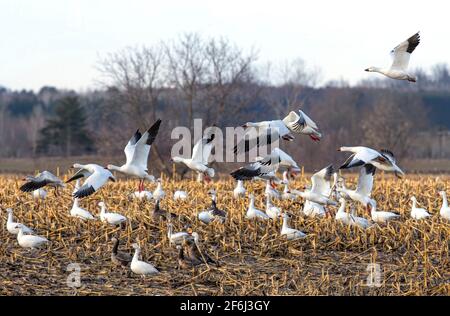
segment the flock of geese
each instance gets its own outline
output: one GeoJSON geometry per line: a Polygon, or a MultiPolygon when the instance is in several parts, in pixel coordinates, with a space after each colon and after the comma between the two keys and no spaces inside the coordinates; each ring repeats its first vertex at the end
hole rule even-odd
{"type": "MultiPolygon", "coordinates": [[[[289,240],[295,240],[307,237],[306,233],[289,226],[290,213],[283,211],[274,204],[274,200],[300,200],[304,202],[301,212],[308,217],[323,217],[330,216],[329,206],[339,207],[334,219],[341,223],[365,229],[399,219],[400,215],[392,211],[381,211],[377,209],[377,203],[371,196],[376,169],[394,173],[399,178],[405,173],[398,167],[394,154],[388,150],[377,150],[362,146],[350,147],[339,147],[338,151],[352,153],[338,169],[360,168],[356,189],[347,188],[345,179],[338,174],[331,164],[311,176],[311,186],[305,186],[299,190],[290,188],[290,181],[301,169],[291,156],[279,148],[274,148],[266,157],[258,157],[250,163],[232,172],[231,176],[236,180],[236,186],[231,193],[235,199],[244,199],[247,195],[246,183],[253,181],[266,181],[264,193],[266,205],[264,210],[256,208],[254,194],[248,194],[249,202],[245,217],[249,220],[261,221],[282,220],[280,235],[289,240]],[[369,219],[357,216],[353,204],[350,213],[346,211],[348,201],[361,204],[370,215],[369,219]],[[283,192],[277,189],[277,185],[283,185],[283,192]],[[277,174],[282,174],[281,180],[277,174]]],[[[160,208],[160,201],[166,198],[162,179],[157,179],[148,173],[147,163],[152,144],[157,136],[161,123],[159,118],[143,135],[138,129],[128,142],[124,149],[126,160],[123,166],[74,163],[73,168],[78,170],[65,182],[50,172],[44,171],[35,176],[27,176],[19,190],[32,193],[34,199],[45,199],[47,195],[44,187],[54,188],[57,197],[59,189],[64,189],[67,183],[75,181],[75,188],[72,193],[73,201],[70,215],[81,220],[95,220],[96,216],[79,206],[79,200],[94,194],[104,187],[110,181],[117,181],[112,171],[139,179],[138,189],[129,196],[132,198],[155,201],[151,216],[154,220],[167,222],[169,243],[178,249],[178,264],[180,268],[192,267],[202,264],[219,264],[218,260],[213,260],[206,252],[201,250],[199,234],[188,227],[187,231],[173,232],[173,222],[179,220],[180,216],[160,208]],[[157,182],[154,192],[146,191],[144,185],[145,181],[157,182]]],[[[246,137],[233,148],[234,153],[247,152],[252,148],[270,144],[279,139],[294,141],[293,134],[309,136],[313,141],[321,141],[322,134],[317,124],[300,109],[296,112],[292,111],[283,119],[259,122],[248,122],[244,124],[246,137]]],[[[215,170],[209,166],[209,160],[214,143],[215,135],[211,133],[202,138],[194,145],[191,158],[172,157],[172,163],[183,164],[199,175],[199,179],[209,183],[215,175],[215,170]]],[[[366,71],[376,71],[394,79],[416,82],[416,78],[407,72],[410,55],[419,44],[420,38],[418,33],[393,49],[394,61],[389,69],[370,67],[366,71]]],[[[137,242],[133,244],[134,255],[119,250],[119,238],[113,237],[111,258],[112,262],[120,266],[129,267],[132,272],[141,275],[150,275],[160,273],[152,264],[140,260],[141,249],[137,242]]],[[[50,242],[46,238],[36,235],[32,229],[18,222],[14,222],[12,209],[8,208],[7,231],[16,235],[18,243],[21,247],[35,249],[44,247],[50,242]]],[[[198,220],[207,225],[213,222],[225,223],[228,213],[217,206],[217,192],[211,188],[208,192],[212,202],[209,208],[198,213],[198,220]]],[[[97,204],[100,209],[99,217],[102,222],[114,226],[125,226],[128,220],[126,216],[108,211],[107,204],[103,201],[97,204]]],[[[432,216],[428,211],[418,206],[417,200],[413,195],[412,200],[411,217],[416,220],[422,220],[432,216]]],[[[441,190],[442,206],[439,213],[442,218],[450,221],[450,210],[445,192],[441,190]]],[[[184,200],[188,198],[188,192],[180,190],[173,193],[173,200],[184,200]]]]}

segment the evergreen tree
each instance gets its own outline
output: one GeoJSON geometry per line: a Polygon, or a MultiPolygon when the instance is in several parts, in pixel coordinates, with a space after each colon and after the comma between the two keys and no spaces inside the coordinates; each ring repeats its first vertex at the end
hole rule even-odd
{"type": "Polygon", "coordinates": [[[73,154],[72,150],[75,149],[77,153],[83,152],[89,152],[93,150],[93,141],[86,129],[86,116],[83,108],[80,104],[76,96],[68,96],[61,99],[54,108],[54,116],[47,120],[45,127],[40,130],[40,138],[38,144],[38,152],[49,153],[52,149],[56,149],[59,154],[63,154],[69,156],[73,154]]]}

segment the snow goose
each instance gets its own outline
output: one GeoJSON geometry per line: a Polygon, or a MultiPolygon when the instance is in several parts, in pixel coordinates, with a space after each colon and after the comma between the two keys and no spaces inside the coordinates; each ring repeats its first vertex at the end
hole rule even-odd
{"type": "Polygon", "coordinates": [[[242,126],[246,129],[243,139],[235,146],[233,150],[235,154],[242,151],[246,152],[255,146],[261,146],[270,144],[281,138],[285,140],[291,141],[295,138],[290,134],[292,133],[309,135],[314,141],[319,141],[322,136],[316,123],[302,111],[298,109],[298,112],[291,111],[283,120],[277,120],[257,122],[247,122],[242,126]]]}
{"type": "Polygon", "coordinates": [[[173,198],[175,201],[178,200],[186,200],[188,197],[188,195],[186,191],[178,190],[174,192],[173,198]]]}
{"type": "Polygon", "coordinates": [[[411,217],[417,220],[424,219],[431,216],[426,209],[417,207],[417,200],[414,195],[413,197],[412,195],[411,200],[412,202],[411,217]]]}
{"type": "Polygon", "coordinates": [[[373,188],[373,177],[375,173],[376,169],[373,165],[369,164],[365,164],[360,170],[357,186],[355,190],[346,189],[345,182],[342,182],[340,187],[336,187],[338,191],[343,193],[351,199],[362,204],[366,207],[369,212],[370,208],[369,204],[371,200],[370,195],[371,197],[371,192],[373,188]]]}
{"type": "Polygon", "coordinates": [[[172,161],[176,163],[182,163],[190,169],[199,173],[204,174],[206,182],[210,182],[210,178],[214,177],[215,173],[214,169],[208,167],[208,162],[213,146],[213,141],[215,137],[215,133],[202,138],[194,145],[191,158],[184,158],[176,156],[172,157],[172,161]]]}
{"type": "Polygon", "coordinates": [[[401,43],[392,50],[391,53],[393,57],[393,61],[390,68],[369,67],[364,71],[371,72],[377,72],[382,74],[392,79],[401,80],[406,80],[412,82],[416,82],[417,78],[409,73],[407,71],[411,54],[420,43],[420,36],[418,32],[406,40],[401,43]]]}
{"type": "Polygon", "coordinates": [[[29,248],[34,249],[41,248],[46,244],[49,242],[46,238],[40,236],[30,235],[25,235],[23,229],[23,225],[22,227],[20,223],[19,225],[16,225],[16,229],[20,230],[19,231],[17,235],[17,239],[20,246],[24,248],[29,248]]]}
{"type": "Polygon", "coordinates": [[[170,244],[181,245],[182,243],[185,238],[189,237],[189,234],[186,232],[181,232],[173,233],[173,227],[172,223],[168,223],[168,232],[167,234],[169,241],[170,244]]]}
{"type": "Polygon", "coordinates": [[[232,172],[231,175],[235,180],[251,180],[255,178],[260,178],[266,180],[270,180],[273,182],[274,173],[275,173],[279,166],[281,161],[280,156],[275,152],[270,152],[272,153],[263,158],[251,163],[232,172]]]}
{"type": "Polygon", "coordinates": [[[357,226],[364,229],[370,227],[370,222],[366,219],[361,217],[357,217],[353,211],[351,215],[346,212],[346,201],[344,198],[340,198],[339,201],[340,202],[340,206],[337,213],[336,214],[335,219],[340,222],[346,225],[355,226],[357,226]]]}
{"type": "Polygon", "coordinates": [[[217,199],[217,195],[216,190],[212,189],[208,191],[208,193],[211,197],[211,206],[206,210],[199,213],[198,216],[199,220],[206,224],[208,224],[213,221],[216,220],[222,223],[226,220],[227,213],[223,210],[221,210],[218,208],[216,203],[217,199]]]}
{"type": "Polygon", "coordinates": [[[22,228],[24,234],[33,234],[34,232],[33,230],[24,225],[20,223],[16,222],[13,221],[13,211],[11,208],[7,208],[6,210],[8,215],[7,220],[7,229],[9,233],[17,235],[19,232],[19,228],[22,228]]]}
{"type": "Polygon", "coordinates": [[[150,200],[154,197],[153,196],[152,192],[144,190],[142,191],[136,191],[130,194],[130,198],[134,199],[145,200],[150,200]]]}
{"type": "Polygon", "coordinates": [[[283,181],[284,179],[284,172],[287,172],[287,176],[296,177],[294,176],[300,172],[300,168],[296,162],[294,161],[292,157],[285,152],[279,148],[274,148],[271,153],[277,154],[280,158],[280,163],[278,172],[279,171],[283,171],[283,181]]]}
{"type": "Polygon", "coordinates": [[[330,180],[333,173],[333,167],[334,166],[330,165],[315,173],[311,178],[312,186],[311,190],[302,192],[297,191],[297,194],[306,200],[317,203],[323,205],[337,205],[337,203],[329,198],[330,192],[331,192],[330,185],[330,180]]]}
{"type": "Polygon", "coordinates": [[[43,189],[42,188],[32,191],[32,195],[35,200],[44,200],[46,198],[47,194],[47,192],[43,189]]]}
{"type": "Polygon", "coordinates": [[[290,228],[288,222],[291,217],[287,213],[283,213],[279,215],[283,218],[283,222],[281,232],[281,236],[286,236],[287,240],[294,240],[298,239],[305,238],[307,235],[299,230],[292,228],[290,228]]]}
{"type": "Polygon", "coordinates": [[[111,253],[111,260],[115,265],[120,266],[126,267],[129,266],[132,260],[132,256],[128,253],[122,252],[118,250],[119,244],[119,239],[115,237],[114,236],[111,240],[113,243],[113,247],[111,253]]]}
{"type": "Polygon", "coordinates": [[[162,180],[163,179],[159,178],[155,181],[157,182],[157,186],[153,192],[152,194],[154,199],[156,200],[160,200],[164,198],[165,196],[165,192],[163,189],[162,184],[162,180]]]}
{"type": "Polygon", "coordinates": [[[66,187],[63,181],[49,171],[44,171],[35,176],[26,176],[24,180],[26,183],[21,186],[20,190],[24,192],[32,192],[41,188],[47,186],[55,188],[55,194],[57,195],[59,187],[66,187]]]}
{"type": "Polygon", "coordinates": [[[289,186],[287,183],[285,183],[283,192],[281,196],[282,200],[295,200],[298,196],[290,191],[289,186]]]}
{"type": "Polygon", "coordinates": [[[246,190],[245,188],[242,180],[237,180],[236,186],[233,191],[233,195],[235,199],[237,199],[245,196],[246,190]]]}
{"type": "Polygon", "coordinates": [[[385,224],[390,221],[396,220],[396,219],[400,218],[400,215],[392,212],[384,211],[377,211],[377,204],[375,200],[372,200],[369,202],[371,206],[371,216],[372,220],[376,223],[383,224],[385,224]]]}
{"type": "Polygon", "coordinates": [[[306,200],[303,206],[303,208],[302,210],[305,215],[309,217],[325,217],[327,213],[327,212],[324,206],[320,204],[306,200]]]}
{"type": "Polygon", "coordinates": [[[396,176],[400,178],[399,174],[403,175],[405,173],[396,165],[396,161],[394,155],[391,151],[384,149],[377,151],[373,149],[367,147],[359,146],[353,147],[349,147],[343,146],[338,149],[338,151],[345,152],[352,152],[353,154],[348,158],[340,168],[341,169],[348,169],[354,167],[362,166],[366,164],[370,164],[374,166],[379,169],[386,171],[394,171],[396,176]]]}
{"type": "Polygon", "coordinates": [[[271,201],[271,197],[269,194],[265,194],[266,200],[266,213],[271,219],[275,220],[280,216],[281,212],[281,210],[277,207],[273,205],[271,201]]]}
{"type": "Polygon", "coordinates": [[[281,197],[281,193],[277,190],[275,185],[272,181],[268,180],[266,180],[265,195],[267,195],[276,199],[280,199],[281,197]]]}
{"type": "Polygon", "coordinates": [[[110,164],[106,167],[112,171],[116,171],[140,179],[138,191],[144,191],[144,181],[147,180],[153,182],[154,180],[154,176],[148,174],[148,170],[147,163],[151,147],[158,133],[161,122],[159,118],[144,134],[140,134],[139,128],[128,142],[124,150],[126,158],[126,163],[120,167],[110,164]]]}
{"type": "Polygon", "coordinates": [[[70,211],[70,215],[73,217],[75,217],[84,220],[94,220],[95,218],[90,212],[80,207],[79,206],[79,199],[75,197],[73,205],[70,211]]]}
{"type": "Polygon", "coordinates": [[[126,217],[122,215],[117,213],[107,212],[106,208],[106,204],[103,202],[99,202],[98,205],[101,209],[100,216],[101,221],[109,224],[115,226],[121,225],[126,222],[127,218],[126,217]]]}
{"type": "Polygon", "coordinates": [[[74,198],[81,198],[89,196],[96,192],[108,182],[108,180],[115,182],[116,180],[115,178],[109,170],[103,167],[96,164],[89,164],[83,165],[77,163],[73,165],[73,168],[79,169],[70,179],[66,181],[67,183],[81,178],[86,177],[86,179],[83,184],[73,195],[74,198]]]}
{"type": "Polygon", "coordinates": [[[246,215],[247,220],[248,219],[252,219],[265,220],[270,219],[270,218],[267,214],[260,210],[255,208],[254,203],[254,195],[252,194],[249,195],[250,200],[246,215]]]}
{"type": "Polygon", "coordinates": [[[154,266],[149,263],[139,260],[141,249],[137,243],[133,243],[133,247],[135,250],[134,256],[133,256],[130,267],[132,272],[141,276],[158,274],[159,272],[154,266]]]}
{"type": "Polygon", "coordinates": [[[446,193],[445,191],[440,191],[439,193],[443,200],[443,202],[440,211],[440,216],[445,219],[450,220],[450,208],[448,205],[448,203],[446,193]]]}

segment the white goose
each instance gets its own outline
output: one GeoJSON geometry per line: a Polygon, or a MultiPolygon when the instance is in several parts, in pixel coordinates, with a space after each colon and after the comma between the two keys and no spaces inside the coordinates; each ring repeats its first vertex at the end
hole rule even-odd
{"type": "Polygon", "coordinates": [[[74,198],[82,198],[91,195],[97,191],[102,187],[110,180],[114,182],[117,180],[115,178],[109,170],[103,167],[96,164],[88,164],[84,165],[76,163],[72,167],[79,169],[66,183],[85,177],[87,177],[83,184],[73,195],[74,198]]]}
{"type": "Polygon", "coordinates": [[[439,193],[443,200],[443,202],[440,211],[440,216],[445,219],[450,220],[450,208],[448,205],[448,203],[446,193],[445,191],[440,191],[439,193]]]}
{"type": "Polygon", "coordinates": [[[362,166],[366,164],[370,164],[381,170],[388,171],[393,171],[398,178],[400,173],[402,176],[404,173],[396,164],[396,160],[394,155],[391,151],[384,149],[377,151],[373,149],[367,147],[359,146],[353,147],[349,147],[343,146],[338,149],[338,151],[345,152],[352,152],[353,154],[347,158],[347,159],[344,163],[339,169],[348,169],[354,167],[362,166]]]}
{"type": "Polygon", "coordinates": [[[373,187],[373,179],[376,169],[373,165],[369,164],[365,164],[360,170],[357,186],[355,190],[351,190],[346,188],[344,180],[341,182],[341,186],[337,186],[337,191],[343,193],[351,199],[362,204],[370,211],[371,194],[373,187]]]}
{"type": "Polygon", "coordinates": [[[188,237],[190,235],[186,232],[181,232],[173,233],[173,227],[172,223],[169,223],[168,226],[168,232],[167,234],[169,241],[170,244],[180,245],[182,244],[184,239],[188,237]]]}
{"type": "Polygon", "coordinates": [[[277,120],[257,122],[248,122],[243,125],[245,129],[245,134],[241,141],[234,147],[234,153],[242,152],[242,151],[246,152],[255,146],[261,146],[273,143],[277,139],[281,138],[285,140],[291,141],[295,138],[290,134],[292,133],[309,135],[314,141],[319,141],[322,136],[316,123],[302,111],[298,109],[298,112],[291,111],[283,120],[277,120]]]}
{"type": "Polygon", "coordinates": [[[278,215],[283,218],[283,222],[281,232],[281,236],[286,236],[287,240],[294,240],[298,239],[305,238],[307,235],[299,230],[292,228],[290,228],[288,222],[290,218],[290,216],[286,213],[285,213],[278,215]]]}
{"type": "Polygon", "coordinates": [[[208,167],[208,162],[213,146],[213,141],[215,137],[215,134],[211,134],[211,135],[203,137],[202,139],[198,140],[196,144],[194,145],[191,158],[184,158],[176,156],[172,157],[172,161],[176,163],[182,163],[190,169],[199,173],[204,174],[206,181],[210,181],[210,178],[214,177],[215,173],[214,169],[208,167]]]}
{"type": "Polygon", "coordinates": [[[95,217],[88,211],[80,207],[79,206],[79,199],[75,197],[73,205],[70,211],[70,215],[73,217],[75,217],[84,220],[95,220],[95,217]]]}
{"type": "Polygon", "coordinates": [[[302,192],[296,191],[297,194],[306,200],[317,203],[323,205],[337,205],[337,203],[329,198],[331,191],[331,187],[330,182],[331,176],[333,173],[333,168],[331,164],[323,169],[316,173],[311,177],[312,186],[311,190],[302,192]]]}
{"type": "Polygon", "coordinates": [[[122,215],[117,213],[107,212],[106,208],[106,204],[103,202],[99,202],[98,205],[101,209],[100,216],[101,221],[116,226],[121,225],[121,224],[126,222],[127,218],[126,217],[122,215]]]}
{"type": "Polygon", "coordinates": [[[144,276],[147,275],[151,275],[158,274],[159,272],[154,266],[149,263],[139,260],[141,249],[138,244],[136,244],[136,243],[132,245],[135,250],[134,256],[133,256],[130,267],[132,272],[136,274],[144,276]]]}
{"type": "Polygon", "coordinates": [[[217,195],[215,190],[211,189],[208,193],[211,197],[211,205],[207,210],[201,211],[198,215],[199,220],[206,224],[208,224],[216,220],[221,223],[224,223],[226,219],[227,215],[226,211],[222,210],[218,208],[216,203],[217,199],[217,195]]]}
{"type": "Polygon", "coordinates": [[[306,200],[303,206],[303,208],[302,210],[305,215],[309,217],[325,217],[327,213],[325,208],[323,205],[313,202],[306,200]]]}
{"type": "Polygon", "coordinates": [[[153,196],[152,192],[144,190],[142,191],[136,191],[130,194],[130,197],[134,199],[145,200],[150,200],[154,197],[153,196]]]}
{"type": "Polygon", "coordinates": [[[245,188],[242,180],[237,180],[236,186],[234,190],[233,191],[233,195],[235,199],[237,199],[245,196],[246,190],[245,188]]]}
{"type": "Polygon", "coordinates": [[[8,215],[7,220],[7,229],[9,233],[18,235],[17,234],[19,233],[19,229],[22,228],[24,234],[33,234],[34,232],[33,230],[23,224],[16,222],[13,221],[13,211],[11,208],[7,208],[6,210],[8,215]]]}
{"type": "Polygon", "coordinates": [[[144,180],[154,181],[154,177],[148,174],[148,170],[147,163],[151,147],[158,133],[161,122],[159,118],[144,134],[140,133],[139,128],[127,144],[124,150],[126,158],[126,162],[123,166],[108,165],[107,168],[112,171],[116,171],[134,177],[139,178],[140,182],[138,187],[138,191],[144,191],[144,180]]]}
{"type": "Polygon", "coordinates": [[[340,198],[339,202],[341,203],[341,204],[335,217],[336,220],[346,225],[355,226],[357,226],[363,229],[365,229],[371,226],[369,221],[366,219],[361,217],[357,217],[353,211],[351,215],[346,212],[346,201],[344,198],[340,198]]]}
{"type": "Polygon", "coordinates": [[[252,219],[265,220],[270,219],[270,218],[267,214],[260,210],[255,208],[254,203],[254,195],[252,194],[249,195],[250,200],[246,215],[247,220],[248,219],[252,219]]]}
{"type": "Polygon", "coordinates": [[[283,174],[283,181],[284,179],[284,172],[286,172],[286,175],[294,177],[299,171],[300,173],[300,168],[298,165],[291,156],[279,148],[277,147],[272,150],[273,153],[277,154],[280,158],[280,162],[279,171],[284,171],[283,174]]]}
{"type": "Polygon", "coordinates": [[[43,200],[45,199],[47,195],[47,191],[41,188],[38,189],[33,191],[32,194],[33,198],[36,200],[43,200]]]}
{"type": "Polygon", "coordinates": [[[186,191],[178,190],[174,192],[173,199],[176,200],[186,200],[188,197],[188,193],[186,191]]]}
{"type": "Polygon", "coordinates": [[[25,235],[23,229],[22,225],[17,225],[16,228],[18,231],[17,239],[20,246],[24,248],[29,248],[34,249],[41,248],[46,244],[49,242],[46,238],[40,236],[30,235],[25,235]]]}
{"type": "Polygon", "coordinates": [[[163,179],[159,178],[155,181],[157,182],[157,186],[153,192],[152,194],[154,199],[157,200],[162,200],[165,196],[165,192],[162,186],[162,180],[163,179]]]}
{"type": "Polygon", "coordinates": [[[391,52],[393,56],[393,62],[390,68],[369,67],[364,71],[371,72],[377,72],[382,74],[390,78],[398,80],[406,80],[412,82],[416,82],[417,78],[414,76],[408,73],[407,69],[409,64],[410,57],[412,53],[419,44],[420,42],[420,36],[418,32],[394,48],[391,52]]]}
{"type": "Polygon", "coordinates": [[[24,180],[27,182],[21,186],[20,190],[24,192],[32,192],[43,187],[47,186],[55,188],[55,195],[60,187],[64,188],[65,186],[64,182],[52,173],[48,171],[44,171],[35,176],[26,176],[24,180]]]}
{"type": "Polygon", "coordinates": [[[281,210],[277,207],[272,204],[271,200],[271,196],[267,194],[265,194],[266,200],[266,213],[271,219],[275,220],[280,216],[281,212],[281,210]]]}
{"type": "Polygon", "coordinates": [[[400,215],[396,213],[385,211],[377,211],[376,207],[377,207],[376,201],[372,199],[370,203],[371,207],[371,217],[373,221],[380,224],[384,224],[390,221],[396,220],[396,219],[400,218],[400,215]]]}
{"type": "Polygon", "coordinates": [[[411,200],[412,202],[411,217],[417,220],[424,219],[431,216],[426,209],[420,208],[417,207],[417,200],[414,195],[413,197],[412,195],[411,200]]]}
{"type": "Polygon", "coordinates": [[[281,197],[281,193],[277,190],[275,185],[272,181],[268,180],[266,180],[265,195],[267,195],[271,197],[276,199],[280,199],[281,197]]]}

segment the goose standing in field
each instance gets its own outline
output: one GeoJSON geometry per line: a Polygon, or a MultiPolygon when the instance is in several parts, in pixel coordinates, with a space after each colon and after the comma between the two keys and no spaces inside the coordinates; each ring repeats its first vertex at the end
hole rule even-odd
{"type": "Polygon", "coordinates": [[[178,215],[174,213],[169,212],[160,208],[160,200],[156,200],[154,209],[153,210],[151,214],[151,217],[155,220],[161,220],[161,219],[165,220],[169,220],[178,218],[178,215]]]}
{"type": "Polygon", "coordinates": [[[132,260],[132,256],[128,253],[122,252],[118,250],[119,244],[119,239],[115,237],[114,236],[111,240],[113,243],[113,247],[111,253],[111,260],[115,265],[125,267],[129,266],[132,260]]]}
{"type": "Polygon", "coordinates": [[[334,166],[330,165],[315,173],[311,178],[312,186],[311,190],[302,192],[298,191],[298,195],[307,200],[323,205],[337,205],[337,203],[329,198],[331,190],[330,180],[333,173],[333,167],[334,166]]]}
{"type": "Polygon", "coordinates": [[[181,245],[184,239],[190,236],[189,235],[187,232],[181,232],[173,233],[173,225],[174,224],[170,223],[168,225],[168,232],[167,234],[169,241],[170,244],[181,245]]]}
{"type": "Polygon", "coordinates": [[[409,63],[410,57],[413,52],[420,42],[420,36],[418,32],[412,36],[405,41],[401,43],[392,50],[391,53],[393,57],[393,61],[390,68],[369,67],[364,71],[371,72],[377,72],[382,74],[392,79],[401,80],[406,80],[412,82],[416,82],[417,78],[411,74],[407,71],[409,63]]]}
{"type": "Polygon", "coordinates": [[[130,198],[134,199],[145,200],[150,200],[154,197],[153,196],[152,192],[144,190],[142,191],[136,191],[130,194],[130,198]]]}
{"type": "Polygon", "coordinates": [[[371,216],[372,220],[376,223],[382,224],[386,224],[387,222],[395,220],[400,218],[400,215],[396,213],[392,212],[384,211],[377,211],[376,207],[377,207],[376,201],[371,199],[370,203],[371,207],[371,216]]]}
{"type": "Polygon", "coordinates": [[[213,141],[215,137],[215,134],[211,134],[211,135],[203,137],[202,139],[198,140],[196,144],[194,145],[191,158],[184,158],[176,156],[172,157],[172,161],[176,163],[182,163],[192,170],[204,174],[205,181],[209,182],[213,176],[214,177],[215,173],[214,169],[208,167],[208,162],[213,146],[213,141]]]}
{"type": "Polygon", "coordinates": [[[24,248],[29,248],[34,249],[41,248],[46,244],[49,242],[46,238],[40,236],[30,235],[25,235],[23,226],[21,224],[16,225],[16,229],[18,229],[17,239],[20,246],[24,248]]]}
{"type": "Polygon", "coordinates": [[[252,219],[265,220],[270,219],[270,218],[267,214],[260,210],[255,208],[254,203],[254,195],[250,193],[249,198],[250,200],[246,215],[247,220],[248,219],[252,219]]]}
{"type": "Polygon", "coordinates": [[[165,191],[163,189],[162,184],[162,180],[163,179],[159,178],[155,181],[157,182],[157,186],[155,190],[154,190],[152,194],[154,199],[156,200],[160,200],[164,198],[165,196],[165,191]]]}
{"type": "Polygon", "coordinates": [[[70,215],[73,217],[75,217],[84,220],[95,220],[95,217],[88,211],[80,207],[79,206],[79,199],[77,198],[75,198],[73,204],[73,205],[70,211],[70,215]]]}
{"type": "Polygon", "coordinates": [[[263,158],[251,163],[232,172],[231,175],[235,180],[251,180],[255,178],[259,178],[273,182],[274,174],[280,165],[281,159],[277,153],[272,151],[270,154],[263,158]]]}
{"type": "Polygon", "coordinates": [[[243,180],[237,180],[236,186],[233,191],[233,195],[235,199],[242,198],[240,197],[245,197],[246,190],[243,183],[243,180]]]}
{"type": "Polygon", "coordinates": [[[6,210],[8,215],[7,220],[7,224],[6,226],[9,233],[17,235],[19,233],[19,229],[22,228],[24,234],[33,234],[34,232],[33,230],[23,224],[16,222],[13,221],[13,211],[11,208],[7,208],[6,210]]]}
{"type": "Polygon", "coordinates": [[[154,266],[149,263],[139,260],[141,249],[137,243],[133,243],[133,247],[135,250],[135,252],[130,265],[131,271],[141,276],[158,274],[159,272],[154,266]]]}
{"type": "Polygon", "coordinates": [[[327,212],[324,206],[320,204],[306,200],[303,206],[302,212],[307,216],[310,217],[324,217],[326,216],[327,212]]]}
{"type": "Polygon", "coordinates": [[[347,169],[355,167],[362,166],[366,164],[370,164],[381,170],[388,171],[393,171],[397,177],[400,177],[399,174],[404,175],[404,173],[396,164],[395,156],[391,151],[383,149],[379,151],[366,147],[360,146],[353,147],[349,147],[343,146],[338,149],[338,151],[345,152],[351,152],[353,153],[344,163],[339,169],[347,169]]]}
{"type": "Polygon", "coordinates": [[[108,165],[107,168],[111,171],[117,171],[126,175],[138,178],[140,179],[138,190],[140,192],[144,190],[144,181],[146,180],[154,182],[154,177],[148,174],[148,170],[147,163],[151,147],[158,133],[161,122],[160,118],[143,134],[140,133],[139,128],[128,142],[124,150],[126,158],[126,162],[123,166],[108,165]]]}
{"type": "Polygon", "coordinates": [[[32,195],[35,200],[43,200],[45,199],[47,195],[47,191],[41,188],[33,191],[32,190],[32,195]]]}
{"type": "Polygon", "coordinates": [[[86,179],[83,184],[73,195],[74,198],[81,198],[89,196],[96,192],[108,182],[108,180],[115,182],[116,180],[115,178],[109,170],[101,166],[94,164],[89,164],[83,165],[77,163],[73,165],[73,168],[79,169],[70,179],[66,181],[67,183],[81,178],[86,177],[86,179]]]}
{"type": "Polygon", "coordinates": [[[281,210],[277,207],[272,204],[271,200],[271,196],[267,194],[265,194],[266,200],[266,213],[271,219],[275,220],[280,216],[281,212],[281,210]]]}
{"type": "Polygon", "coordinates": [[[55,190],[55,195],[59,194],[58,193],[58,188],[65,188],[65,183],[52,173],[48,171],[44,171],[35,176],[26,176],[23,180],[27,182],[21,186],[20,190],[24,192],[32,192],[46,186],[53,187],[55,190]]]}
{"type": "Polygon", "coordinates": [[[98,205],[101,209],[100,216],[100,218],[102,222],[106,222],[111,225],[116,226],[117,226],[121,225],[125,223],[127,219],[126,217],[122,215],[117,213],[107,212],[106,208],[106,204],[103,202],[99,202],[98,205]]]}
{"type": "Polygon", "coordinates": [[[243,139],[234,147],[233,151],[235,154],[239,152],[246,152],[255,146],[263,146],[271,144],[281,138],[285,140],[291,141],[295,138],[290,134],[292,133],[309,135],[312,140],[319,142],[322,136],[316,123],[302,111],[298,109],[298,112],[291,111],[283,120],[277,120],[257,122],[247,122],[242,127],[246,129],[243,139]]]}
{"type": "Polygon", "coordinates": [[[369,164],[365,164],[360,170],[357,186],[355,190],[350,190],[346,188],[344,180],[338,188],[337,186],[337,191],[343,193],[351,199],[364,205],[368,211],[370,210],[371,194],[373,187],[373,179],[376,169],[373,165],[369,164]]]}
{"type": "Polygon", "coordinates": [[[417,207],[417,200],[414,195],[413,197],[412,195],[411,200],[412,202],[411,217],[417,220],[424,219],[431,216],[426,209],[417,207]]]}
{"type": "Polygon", "coordinates": [[[357,217],[354,213],[350,214],[346,212],[346,201],[344,198],[340,198],[339,202],[341,203],[337,213],[336,214],[335,219],[340,222],[346,225],[355,226],[365,229],[369,227],[370,227],[370,222],[366,219],[361,217],[357,217]]]}
{"type": "Polygon", "coordinates": [[[191,229],[189,232],[192,238],[192,239],[188,238],[184,239],[187,245],[187,257],[193,261],[200,261],[200,263],[213,264],[217,265],[217,262],[209,256],[206,252],[201,250],[199,233],[195,232],[191,232],[193,231],[191,229]]]}
{"type": "Polygon", "coordinates": [[[178,190],[174,192],[173,198],[175,201],[178,200],[186,200],[188,197],[188,195],[186,191],[178,190]]]}
{"type": "Polygon", "coordinates": [[[224,223],[226,219],[227,215],[226,211],[222,210],[218,208],[216,203],[217,199],[217,195],[216,190],[212,189],[208,191],[208,193],[211,197],[211,206],[206,210],[199,213],[198,216],[199,220],[206,224],[208,224],[213,221],[216,220],[220,222],[220,223],[224,223]]]}
{"type": "Polygon", "coordinates": [[[448,205],[448,203],[446,193],[445,191],[440,191],[439,193],[443,200],[443,202],[440,211],[440,216],[445,219],[450,220],[450,208],[448,205]]]}
{"type": "Polygon", "coordinates": [[[281,236],[286,236],[287,240],[294,240],[298,239],[305,238],[307,235],[301,231],[293,228],[290,228],[288,222],[290,218],[291,218],[289,214],[285,213],[283,213],[279,215],[283,218],[283,222],[281,232],[281,236]]]}

